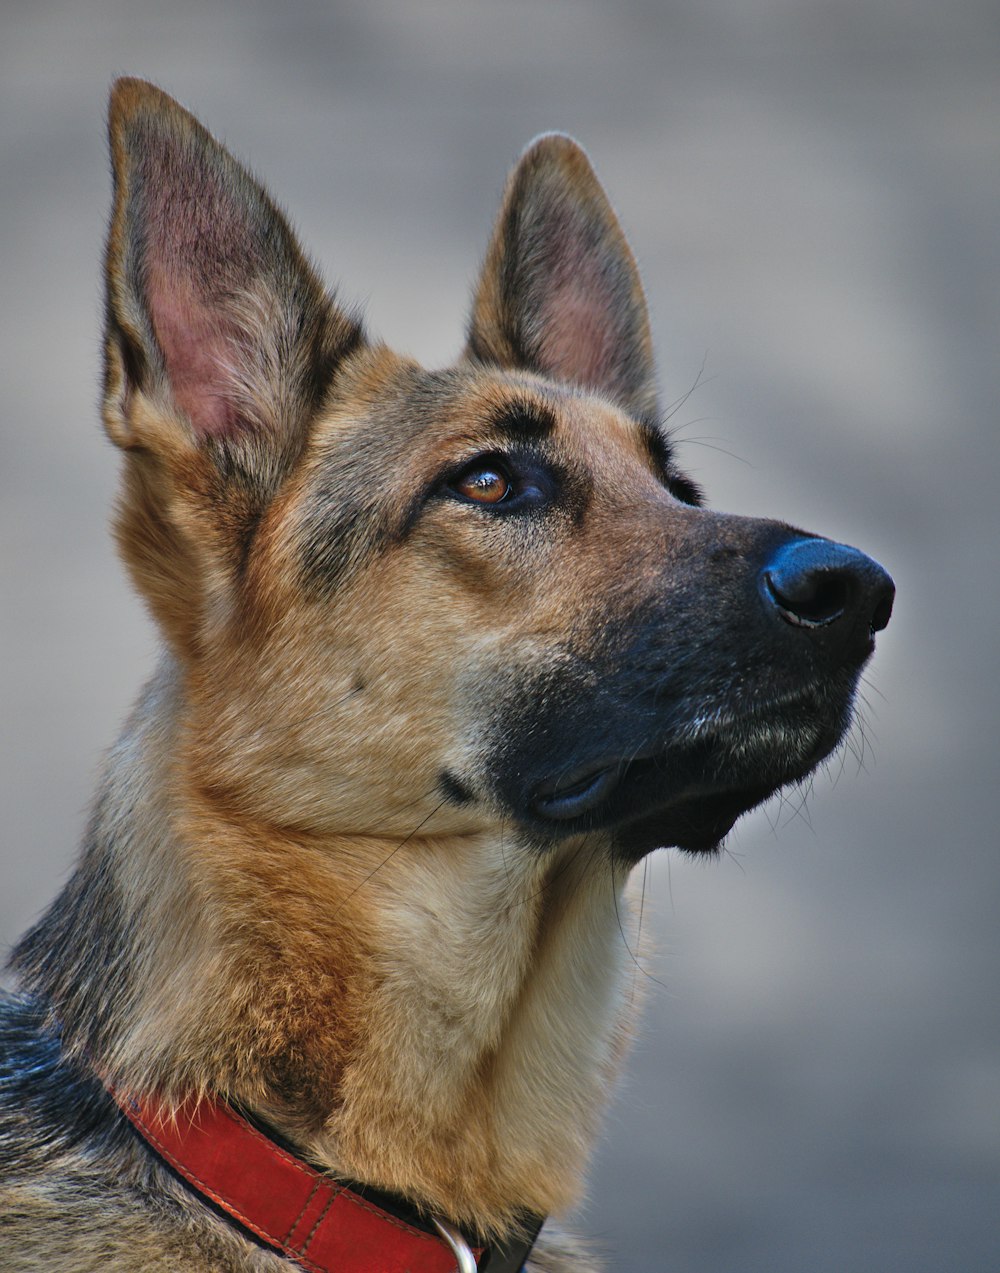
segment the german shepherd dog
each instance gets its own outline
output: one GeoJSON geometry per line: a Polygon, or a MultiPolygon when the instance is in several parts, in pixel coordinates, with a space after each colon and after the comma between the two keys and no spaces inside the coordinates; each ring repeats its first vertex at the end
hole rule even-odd
{"type": "Polygon", "coordinates": [[[450,369],[429,371],[387,349],[323,286],[269,194],[185,110],[151,84],[120,80],[110,102],[114,203],[107,249],[104,424],[125,465],[116,534],[125,561],[163,636],[161,661],[110,754],[77,870],[50,909],[12,952],[19,987],[2,1005],[0,1099],[0,1262],[5,1270],[371,1270],[585,1270],[597,1267],[574,1241],[539,1225],[576,1201],[606,1091],[629,1030],[621,915],[630,870],[657,846],[712,853],[741,814],[809,774],[843,739],[859,674],[892,610],[893,583],[863,553],[775,522],[711,512],[681,470],[658,408],[649,325],[634,258],[583,151],[562,134],[538,138],[512,171],[475,293],[464,353],[450,369]]]}

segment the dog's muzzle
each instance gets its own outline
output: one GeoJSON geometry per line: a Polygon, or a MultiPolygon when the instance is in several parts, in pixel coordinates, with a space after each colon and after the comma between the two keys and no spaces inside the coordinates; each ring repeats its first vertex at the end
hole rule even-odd
{"type": "Polygon", "coordinates": [[[624,855],[634,859],[660,845],[702,850],[715,848],[740,816],[787,784],[801,780],[838,745],[850,723],[856,680],[892,610],[895,586],[883,567],[855,548],[782,529],[749,553],[707,604],[708,589],[667,596],[627,630],[625,639],[578,672],[536,687],[537,710],[523,709],[506,736],[498,783],[519,822],[543,841],[604,828],[624,855]]]}

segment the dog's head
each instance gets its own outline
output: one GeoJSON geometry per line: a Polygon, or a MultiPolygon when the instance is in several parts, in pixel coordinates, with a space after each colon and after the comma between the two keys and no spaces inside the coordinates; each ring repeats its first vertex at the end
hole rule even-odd
{"type": "Polygon", "coordinates": [[[568,137],[544,136],[530,147],[511,176],[475,296],[465,352],[452,369],[429,372],[367,337],[361,323],[323,288],[269,196],[183,109],[148,84],[120,82],[110,117],[117,198],[109,243],[105,423],[128,457],[118,532],[124,555],[173,652],[185,701],[185,741],[209,797],[259,821],[319,834],[481,830],[501,824],[537,846],[597,831],[627,860],[658,846],[714,847],[741,813],[808,772],[838,744],[849,722],[857,677],[891,611],[893,584],[864,554],[778,523],[710,512],[679,467],[658,409],[649,326],[635,261],[585,155],[568,137]]]}

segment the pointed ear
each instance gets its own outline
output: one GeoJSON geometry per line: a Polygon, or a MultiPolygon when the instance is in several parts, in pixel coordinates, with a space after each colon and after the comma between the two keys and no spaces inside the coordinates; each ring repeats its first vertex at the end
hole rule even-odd
{"type": "Polygon", "coordinates": [[[336,309],[304,257],[286,221],[266,192],[188,112],[153,85],[125,78],[112,89],[109,120],[115,191],[106,262],[107,294],[105,421],[112,440],[126,448],[156,449],[148,428],[149,409],[187,430],[189,440],[227,471],[236,471],[265,498],[272,493],[300,449],[311,412],[327,386],[338,362],[363,339],[359,322],[336,309]]]}
{"type": "Polygon", "coordinates": [[[570,137],[548,133],[532,143],[510,175],[475,297],[466,353],[473,360],[510,369],[523,369],[607,394],[635,415],[656,414],[656,393],[648,315],[636,264],[616,217],[583,150],[570,137]]]}
{"type": "Polygon", "coordinates": [[[109,122],[114,178],[114,204],[106,255],[105,424],[110,438],[127,452],[116,525],[118,543],[132,576],[174,651],[194,655],[210,625],[233,613],[236,585],[244,581],[259,521],[307,442],[310,426],[339,365],[365,341],[360,324],[335,306],[306,261],[285,219],[259,184],[178,104],[152,85],[126,78],[113,87],[109,122]]]}

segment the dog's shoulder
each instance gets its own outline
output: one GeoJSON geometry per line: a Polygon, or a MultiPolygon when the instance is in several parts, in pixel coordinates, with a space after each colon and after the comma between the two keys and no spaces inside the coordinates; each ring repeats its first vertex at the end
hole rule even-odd
{"type": "Polygon", "coordinates": [[[182,1268],[195,1273],[257,1273],[285,1267],[271,1256],[189,1207],[187,1193],[141,1149],[100,1082],[86,1066],[66,1055],[46,1007],[32,996],[0,993],[0,1261],[5,1273],[26,1273],[44,1268],[51,1273],[127,1273],[140,1269],[155,1273],[182,1268]]]}
{"type": "Polygon", "coordinates": [[[62,1052],[59,1035],[43,1003],[31,995],[0,994],[0,1179],[8,1180],[44,1169],[70,1156],[82,1145],[99,1146],[98,1157],[120,1145],[125,1134],[100,1082],[93,1074],[62,1052]]]}

